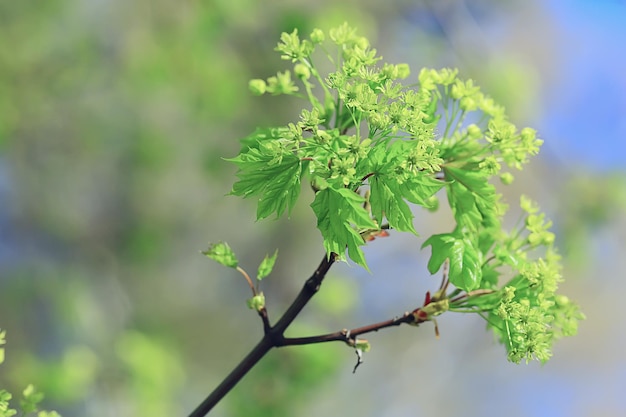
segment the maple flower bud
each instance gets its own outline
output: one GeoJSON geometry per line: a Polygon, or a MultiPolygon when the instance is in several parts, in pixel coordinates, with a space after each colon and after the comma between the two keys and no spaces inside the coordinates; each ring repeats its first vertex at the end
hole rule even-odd
{"type": "Polygon", "coordinates": [[[249,88],[251,92],[255,95],[259,96],[264,94],[267,86],[265,81],[261,79],[253,79],[249,81],[249,88]]]}

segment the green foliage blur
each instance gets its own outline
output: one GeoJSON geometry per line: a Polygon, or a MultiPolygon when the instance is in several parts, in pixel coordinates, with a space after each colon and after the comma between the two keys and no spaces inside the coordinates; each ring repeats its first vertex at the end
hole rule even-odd
{"type": "MultiPolygon", "coordinates": [[[[251,101],[246,80],[266,69],[266,54],[281,31],[296,25],[309,26],[308,12],[294,3],[270,9],[248,0],[171,3],[162,1],[112,2],[86,2],[55,0],[47,2],[1,2],[0,13],[0,183],[8,184],[2,195],[3,237],[12,248],[0,266],[0,320],[8,335],[7,360],[0,372],[0,385],[16,392],[31,382],[47,395],[45,401],[65,415],[104,415],[112,409],[115,415],[173,416],[190,411],[255,340],[259,328],[255,318],[245,315],[245,299],[229,308],[216,303],[216,299],[242,296],[236,280],[222,281],[221,273],[212,270],[197,252],[214,236],[245,243],[248,254],[255,241],[287,240],[286,256],[298,250],[294,232],[280,232],[277,223],[259,231],[247,230],[248,222],[234,229],[239,209],[223,197],[231,186],[232,169],[221,160],[239,149],[237,139],[254,126],[288,111],[288,104],[270,108],[264,101],[251,101]],[[232,363],[220,359],[225,352],[235,352],[232,363]],[[239,348],[230,349],[228,340],[240,340],[239,348]],[[244,324],[238,329],[231,327],[236,321],[244,324]]],[[[273,401],[289,416],[291,404],[283,399],[329,378],[321,369],[333,369],[333,357],[302,351],[293,358],[315,363],[298,369],[284,365],[291,378],[295,373],[303,378],[302,384],[277,384],[273,401]]],[[[250,415],[235,395],[229,407],[233,415],[250,415]]],[[[268,362],[255,376],[260,381],[273,366],[268,362]]]]}
{"type": "MultiPolygon", "coordinates": [[[[276,54],[268,54],[281,32],[298,27],[303,34],[318,26],[328,28],[347,19],[374,43],[402,16],[406,1],[391,5],[372,0],[343,2],[292,0],[276,4],[246,0],[97,2],[20,0],[0,2],[0,246],[0,328],[7,331],[6,359],[0,368],[0,387],[19,394],[30,382],[46,395],[42,405],[65,416],[184,416],[204,398],[259,338],[262,330],[256,315],[244,306],[250,291],[237,273],[213,267],[199,252],[210,241],[228,240],[236,250],[244,267],[252,272],[266,254],[279,247],[280,255],[273,272],[262,284],[275,320],[323,255],[320,236],[301,234],[315,227],[306,207],[295,207],[290,221],[253,223],[254,206],[228,197],[235,170],[221,159],[237,154],[240,139],[259,125],[272,125],[294,119],[289,100],[250,97],[247,80],[276,73],[276,54]]],[[[341,371],[352,372],[354,354],[337,345],[276,350],[237,387],[215,413],[227,416],[282,416],[303,415],[341,371]]],[[[466,58],[466,68],[489,90],[516,115],[528,115],[532,93],[539,89],[531,73],[503,58],[483,69],[481,56],[466,58]]],[[[338,272],[303,318],[303,334],[337,330],[337,325],[364,324],[349,313],[358,303],[358,290],[338,272]]],[[[413,43],[424,45],[419,64],[433,66],[446,59],[446,44],[425,30],[394,52],[414,54],[413,43]]],[[[378,50],[395,50],[383,41],[378,50]]],[[[577,226],[584,212],[571,220],[577,226]]],[[[380,364],[393,358],[379,356],[380,364]]]]}

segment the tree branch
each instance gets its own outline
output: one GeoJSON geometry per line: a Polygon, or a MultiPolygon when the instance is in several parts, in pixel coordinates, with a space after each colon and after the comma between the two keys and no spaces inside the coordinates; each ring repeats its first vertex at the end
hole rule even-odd
{"type": "Polygon", "coordinates": [[[408,324],[417,325],[429,320],[418,314],[419,308],[410,313],[408,311],[399,317],[349,330],[344,329],[340,331],[323,335],[294,338],[284,338],[282,346],[303,345],[321,343],[335,341],[342,341],[349,344],[354,343],[356,338],[360,335],[380,330],[386,328],[400,325],[405,323],[408,324]]]}
{"type": "Polygon", "coordinates": [[[273,346],[271,339],[267,333],[253,349],[201,404],[188,416],[191,417],[203,417],[244,377],[256,364],[261,359],[262,359],[273,346]]]}
{"type": "Polygon", "coordinates": [[[259,312],[264,324],[264,335],[261,340],[252,350],[201,404],[191,413],[188,417],[202,417],[209,413],[210,411],[272,348],[284,345],[284,332],[319,289],[328,271],[337,258],[337,254],[331,252],[330,256],[325,255],[315,272],[305,283],[299,294],[276,324],[270,328],[267,310],[263,308],[259,312]]]}
{"type": "Polygon", "coordinates": [[[317,269],[309,279],[305,283],[299,294],[283,315],[272,329],[273,332],[279,333],[282,335],[286,329],[297,316],[308,302],[319,289],[323,280],[331,266],[335,261],[338,255],[332,252],[329,257],[325,255],[317,269]]]}

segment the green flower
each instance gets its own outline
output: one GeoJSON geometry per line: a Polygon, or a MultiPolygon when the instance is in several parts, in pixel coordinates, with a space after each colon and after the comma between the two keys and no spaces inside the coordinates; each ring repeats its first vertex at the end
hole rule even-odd
{"type": "Polygon", "coordinates": [[[267,87],[266,91],[274,95],[286,94],[287,95],[292,94],[298,91],[298,87],[292,82],[290,70],[283,72],[278,72],[276,76],[271,77],[267,79],[267,87]]]}
{"type": "Polygon", "coordinates": [[[308,57],[313,51],[314,47],[312,43],[307,40],[301,41],[298,35],[298,30],[294,29],[292,33],[282,33],[281,36],[280,41],[275,49],[277,51],[282,52],[281,58],[285,60],[291,60],[292,62],[301,61],[308,57]]]}
{"type": "Polygon", "coordinates": [[[323,31],[321,29],[317,28],[315,29],[314,29],[310,35],[311,42],[315,43],[313,44],[318,44],[322,43],[325,39],[325,35],[323,31]]]}

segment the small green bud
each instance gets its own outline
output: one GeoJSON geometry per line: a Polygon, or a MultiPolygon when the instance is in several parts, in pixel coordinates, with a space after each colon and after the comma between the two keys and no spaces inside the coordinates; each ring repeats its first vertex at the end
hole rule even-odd
{"type": "Polygon", "coordinates": [[[355,346],[353,346],[357,349],[359,349],[364,353],[368,352],[371,348],[371,345],[368,340],[364,339],[357,339],[355,342],[355,346]]]}
{"type": "Polygon", "coordinates": [[[376,112],[370,114],[368,120],[370,127],[370,128],[377,129],[381,129],[381,130],[388,126],[389,122],[390,124],[389,116],[387,115],[376,112]]]}
{"type": "Polygon", "coordinates": [[[450,94],[451,97],[456,100],[460,100],[463,96],[463,91],[461,87],[463,85],[459,82],[458,82],[453,85],[451,89],[450,94]]]}
{"type": "Polygon", "coordinates": [[[428,319],[430,319],[433,317],[438,316],[449,310],[449,299],[447,298],[440,299],[442,300],[432,302],[420,308],[421,311],[427,315],[428,319]]]}
{"type": "Polygon", "coordinates": [[[509,316],[509,313],[507,309],[505,304],[501,303],[495,311],[495,314],[500,318],[503,320],[507,320],[509,316]]]}
{"type": "Polygon", "coordinates": [[[321,29],[317,28],[315,29],[314,29],[310,35],[310,39],[314,44],[318,44],[322,43],[325,39],[325,37],[324,33],[321,29]]]}
{"type": "Polygon", "coordinates": [[[370,44],[368,39],[364,37],[357,37],[355,40],[355,45],[362,49],[363,50],[367,50],[365,49],[369,48],[370,44]]]}
{"type": "Polygon", "coordinates": [[[253,309],[257,311],[261,311],[265,306],[265,299],[264,295],[261,291],[260,293],[247,300],[247,304],[250,309],[253,309]]]}
{"type": "Polygon", "coordinates": [[[410,73],[410,68],[408,64],[404,63],[396,65],[397,71],[397,78],[400,79],[405,79],[409,77],[410,73]]]}
{"type": "Polygon", "coordinates": [[[521,195],[520,198],[520,206],[522,210],[530,214],[531,214],[535,213],[539,211],[539,207],[538,206],[535,202],[525,195],[521,195]]]}
{"type": "Polygon", "coordinates": [[[316,190],[323,190],[328,188],[329,187],[329,183],[323,178],[319,176],[316,176],[312,178],[311,183],[312,188],[316,190]]]}
{"type": "Polygon", "coordinates": [[[292,94],[298,91],[298,87],[294,84],[291,78],[291,74],[289,70],[282,72],[277,72],[276,76],[269,77],[267,81],[268,85],[266,91],[274,95],[285,94],[287,95],[292,94]]]}
{"type": "Polygon", "coordinates": [[[263,95],[266,91],[267,86],[265,81],[261,79],[253,79],[249,81],[249,88],[251,92],[255,95],[259,96],[263,95]]]}
{"type": "Polygon", "coordinates": [[[512,301],[514,299],[515,295],[515,287],[509,286],[507,286],[503,288],[503,293],[502,298],[503,302],[507,303],[512,301]]]}
{"type": "Polygon", "coordinates": [[[520,135],[523,143],[533,143],[536,138],[536,132],[535,130],[531,128],[526,127],[521,130],[520,135]]]}
{"type": "Polygon", "coordinates": [[[527,239],[529,244],[532,246],[530,247],[535,247],[542,243],[543,241],[543,235],[540,233],[530,233],[527,239]]]}
{"type": "Polygon", "coordinates": [[[473,139],[478,139],[482,137],[483,133],[481,129],[475,124],[470,124],[467,128],[467,132],[470,138],[473,139]]]}
{"type": "Polygon", "coordinates": [[[436,212],[438,210],[439,206],[439,200],[437,196],[433,195],[426,200],[427,206],[428,211],[432,212],[436,212]]]}
{"type": "Polygon", "coordinates": [[[433,75],[434,70],[431,70],[426,68],[422,68],[418,77],[419,83],[420,81],[421,88],[427,91],[435,90],[437,87],[433,75]]]}
{"type": "Polygon", "coordinates": [[[438,72],[437,77],[442,85],[449,85],[456,81],[458,72],[458,69],[443,68],[438,72]]]}
{"type": "Polygon", "coordinates": [[[471,97],[462,97],[460,101],[460,108],[465,111],[472,111],[477,110],[478,106],[475,100],[471,97]]]}
{"type": "Polygon", "coordinates": [[[510,185],[514,180],[514,176],[510,173],[508,172],[500,174],[500,178],[501,182],[505,185],[510,185]]]}
{"type": "Polygon", "coordinates": [[[564,295],[556,295],[554,299],[557,306],[557,307],[561,308],[569,305],[570,303],[570,301],[568,297],[564,295]]]}
{"type": "Polygon", "coordinates": [[[311,75],[310,69],[304,64],[300,63],[299,63],[294,66],[294,72],[297,77],[301,79],[309,79],[311,75]]]}
{"type": "Polygon", "coordinates": [[[490,174],[494,174],[498,173],[501,168],[500,164],[494,156],[489,156],[479,163],[479,168],[490,174]]]}
{"type": "Polygon", "coordinates": [[[318,130],[316,135],[314,135],[314,138],[318,144],[323,145],[327,144],[331,141],[332,137],[327,131],[323,130],[319,129],[321,130],[318,130]]]}
{"type": "Polygon", "coordinates": [[[555,240],[555,236],[554,233],[546,231],[542,234],[543,238],[543,244],[548,246],[553,244],[555,240]]]}
{"type": "Polygon", "coordinates": [[[504,108],[496,104],[492,98],[485,96],[483,96],[479,102],[479,107],[483,112],[489,116],[494,117],[502,117],[504,114],[504,108]]]}

